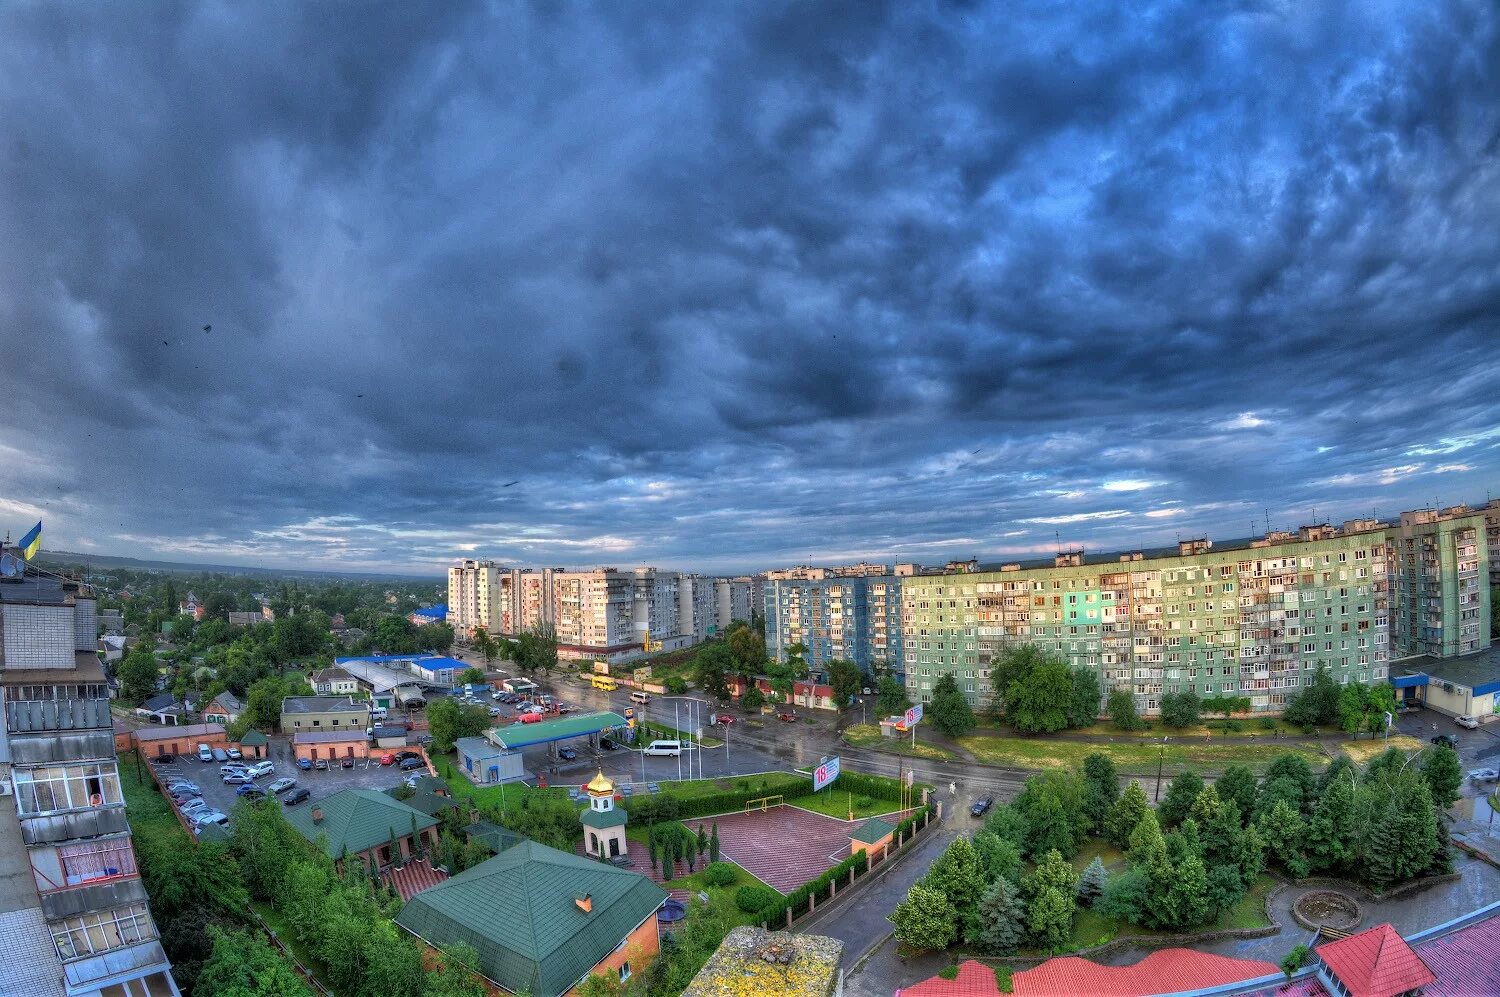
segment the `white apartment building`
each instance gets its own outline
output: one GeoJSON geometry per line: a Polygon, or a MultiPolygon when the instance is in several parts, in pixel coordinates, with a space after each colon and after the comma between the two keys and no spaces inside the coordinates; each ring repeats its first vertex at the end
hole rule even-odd
{"type": "Polygon", "coordinates": [[[747,577],[715,579],[715,623],[718,632],[723,633],[734,620],[750,621],[752,613],[752,588],[751,579],[747,577]]]}

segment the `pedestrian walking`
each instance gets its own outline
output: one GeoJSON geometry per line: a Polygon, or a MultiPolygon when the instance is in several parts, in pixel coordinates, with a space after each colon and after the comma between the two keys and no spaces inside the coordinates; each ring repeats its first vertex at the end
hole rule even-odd
{"type": "Polygon", "coordinates": [[[950,782],[950,794],[956,796],[956,782],[950,782]]]}

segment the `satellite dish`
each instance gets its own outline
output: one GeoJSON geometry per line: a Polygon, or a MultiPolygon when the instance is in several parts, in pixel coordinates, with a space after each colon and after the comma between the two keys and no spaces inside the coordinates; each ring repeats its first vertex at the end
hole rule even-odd
{"type": "Polygon", "coordinates": [[[8,553],[0,554],[0,578],[20,578],[24,571],[24,566],[20,560],[8,553]]]}

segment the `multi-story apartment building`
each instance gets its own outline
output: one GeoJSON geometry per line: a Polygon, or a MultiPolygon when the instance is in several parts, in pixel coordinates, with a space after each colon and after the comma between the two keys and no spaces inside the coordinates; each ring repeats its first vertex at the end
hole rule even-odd
{"type": "Polygon", "coordinates": [[[1489,562],[1489,583],[1492,588],[1500,586],[1500,499],[1492,499],[1486,505],[1483,511],[1485,523],[1486,544],[1489,562]]]}
{"type": "Polygon", "coordinates": [[[714,580],[715,602],[715,632],[723,633],[734,621],[750,621],[752,617],[752,583],[749,577],[719,578],[714,580]]]}
{"type": "Polygon", "coordinates": [[[690,643],[702,642],[711,634],[717,632],[717,602],[715,580],[701,575],[684,573],[679,577],[679,613],[680,629],[691,638],[690,643]]]}
{"type": "Polygon", "coordinates": [[[1324,665],[1341,680],[1385,680],[1393,658],[1424,653],[1459,654],[1489,646],[1488,594],[1472,583],[1488,570],[1481,515],[1450,512],[1413,515],[1398,525],[1358,519],[1338,528],[1326,524],[1217,547],[1207,539],[1183,541],[1176,548],[1090,557],[1079,551],[1061,552],[1051,561],[902,579],[902,626],[908,695],[926,701],[938,677],[952,673],[976,705],[988,702],[990,662],[1009,644],[1032,643],[1063,656],[1071,666],[1096,669],[1105,688],[1130,688],[1144,712],[1155,712],[1166,692],[1248,696],[1256,710],[1277,710],[1324,665]],[[1392,628],[1392,592],[1405,613],[1392,628]]]}
{"type": "Polygon", "coordinates": [[[658,644],[667,645],[684,632],[680,622],[680,574],[673,571],[662,571],[649,567],[637,567],[634,571],[633,625],[636,634],[635,639],[643,644],[649,639],[653,647],[658,644]]]}
{"type": "Polygon", "coordinates": [[[870,664],[870,643],[868,629],[868,577],[768,579],[765,588],[765,631],[768,654],[784,661],[793,645],[802,644],[806,649],[804,659],[813,671],[824,670],[832,660],[850,660],[866,669],[870,664]]]}
{"type": "Polygon", "coordinates": [[[0,782],[8,791],[0,803],[0,933],[0,991],[18,994],[65,994],[69,997],[158,997],[178,994],[149,909],[132,845],[115,753],[107,685],[96,652],[97,619],[92,594],[79,584],[36,576],[0,581],[0,697],[4,707],[0,741],[0,782]]]}
{"type": "Polygon", "coordinates": [[[890,674],[905,683],[904,644],[902,633],[902,587],[905,577],[894,575],[868,578],[867,583],[867,616],[869,655],[869,667],[875,675],[890,674]]]}
{"type": "Polygon", "coordinates": [[[1442,510],[1428,509],[1402,513],[1398,530],[1392,533],[1394,576],[1397,583],[1397,641],[1404,654],[1426,654],[1441,658],[1471,653],[1489,644],[1489,555],[1485,515],[1459,506],[1442,510]]]}
{"type": "Polygon", "coordinates": [[[500,616],[505,609],[507,600],[501,589],[502,569],[492,562],[469,559],[449,568],[448,577],[447,620],[458,634],[469,636],[480,628],[495,633],[504,632],[500,624],[500,616]]]}
{"type": "Polygon", "coordinates": [[[560,657],[584,657],[596,654],[605,656],[631,650],[636,643],[634,624],[635,576],[611,567],[581,572],[552,571],[551,576],[552,586],[552,626],[555,630],[560,657]]]}

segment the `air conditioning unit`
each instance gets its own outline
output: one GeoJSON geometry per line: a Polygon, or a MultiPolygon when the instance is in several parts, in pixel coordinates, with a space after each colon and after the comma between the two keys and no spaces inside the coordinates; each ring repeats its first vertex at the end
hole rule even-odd
{"type": "Polygon", "coordinates": [[[12,784],[8,781],[0,781],[0,797],[6,797],[12,795],[12,784]]]}

